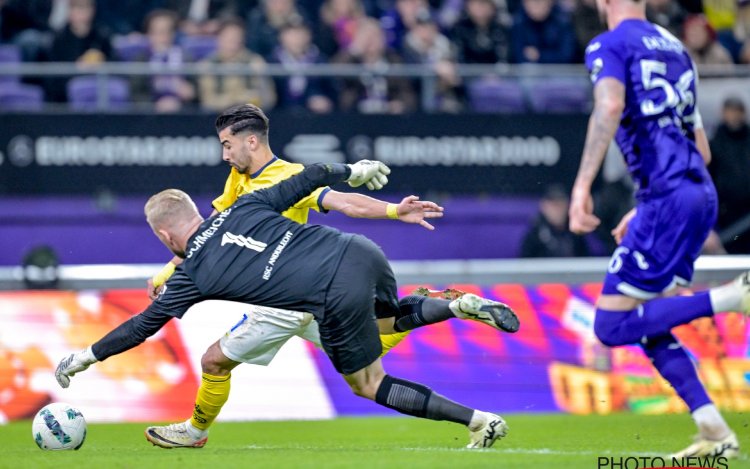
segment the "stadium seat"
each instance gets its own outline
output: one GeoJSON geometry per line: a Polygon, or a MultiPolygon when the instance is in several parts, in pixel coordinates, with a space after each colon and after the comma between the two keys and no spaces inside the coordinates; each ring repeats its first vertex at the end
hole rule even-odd
{"type": "Polygon", "coordinates": [[[147,38],[144,36],[117,36],[112,41],[112,46],[114,50],[114,54],[116,58],[122,61],[131,61],[142,60],[148,56],[149,50],[149,44],[147,38]]]}
{"type": "Polygon", "coordinates": [[[198,61],[202,60],[213,54],[217,49],[216,37],[212,36],[183,36],[180,41],[180,45],[189,60],[198,61]]]}
{"type": "Polygon", "coordinates": [[[540,113],[585,113],[590,111],[591,103],[591,87],[587,80],[583,79],[578,80],[573,79],[552,80],[536,81],[530,86],[529,95],[532,111],[540,113]]]}
{"type": "MultiPolygon", "coordinates": [[[[17,46],[11,45],[0,45],[0,67],[7,69],[13,67],[21,62],[21,55],[20,50],[17,46]]],[[[16,75],[0,75],[0,86],[3,86],[19,82],[19,77],[16,75]]]]}
{"type": "Polygon", "coordinates": [[[522,113],[527,111],[523,88],[517,81],[510,80],[488,79],[482,79],[469,83],[467,90],[470,106],[473,111],[480,113],[522,113]]]}
{"type": "Polygon", "coordinates": [[[42,88],[38,86],[16,83],[12,83],[4,86],[0,87],[0,109],[7,111],[38,111],[43,108],[44,98],[44,94],[42,88]]]}
{"type": "MultiPolygon", "coordinates": [[[[71,79],[67,85],[67,95],[70,108],[76,110],[98,110],[99,77],[93,76],[80,76],[71,79]]],[[[116,77],[109,77],[105,79],[107,100],[105,106],[107,110],[121,110],[127,108],[129,104],[130,94],[129,85],[127,79],[116,77]]]]}

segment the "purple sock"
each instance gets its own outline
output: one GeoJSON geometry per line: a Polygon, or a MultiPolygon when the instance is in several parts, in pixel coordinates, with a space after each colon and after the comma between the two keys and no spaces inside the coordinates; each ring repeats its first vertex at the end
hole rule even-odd
{"type": "Polygon", "coordinates": [[[594,331],[601,342],[609,346],[614,346],[638,343],[648,337],[660,336],[668,334],[672,328],[689,322],[697,318],[712,316],[713,312],[708,292],[701,292],[692,296],[679,296],[653,299],[630,311],[613,311],[601,309],[597,309],[595,318],[594,331]]]}
{"type": "Polygon", "coordinates": [[[712,403],[698,377],[695,366],[682,346],[676,340],[672,334],[655,337],[649,337],[645,343],[641,345],[645,353],[651,360],[654,366],[660,373],[673,387],[677,393],[688,406],[691,412],[706,404],[712,403]]]}

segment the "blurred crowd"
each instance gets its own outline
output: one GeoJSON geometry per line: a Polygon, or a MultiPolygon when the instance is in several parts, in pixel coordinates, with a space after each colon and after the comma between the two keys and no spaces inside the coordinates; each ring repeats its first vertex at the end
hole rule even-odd
{"type": "MultiPolygon", "coordinates": [[[[131,80],[122,86],[125,100],[152,102],[158,111],[172,112],[191,105],[216,110],[238,101],[252,102],[266,109],[277,107],[324,113],[334,110],[388,113],[406,113],[419,107],[422,81],[376,73],[391,64],[418,64],[432,68],[436,77],[431,110],[455,113],[471,105],[470,87],[456,70],[456,64],[536,63],[561,64],[581,62],[585,45],[603,29],[593,0],[103,0],[0,0],[0,62],[75,62],[85,71],[86,67],[106,61],[141,62],[178,70],[183,63],[201,63],[207,68],[204,75],[163,74],[131,80]],[[348,78],[324,79],[293,73],[312,63],[356,64],[371,72],[348,78]],[[233,76],[210,74],[214,64],[246,64],[247,72],[233,76]],[[269,62],[290,71],[286,77],[269,78],[260,73],[269,62]]],[[[682,39],[697,63],[728,66],[750,62],[750,0],[647,0],[649,18],[682,39]]],[[[65,102],[86,91],[85,81],[54,77],[29,81],[42,88],[46,101],[65,102]]],[[[477,95],[478,106],[482,106],[483,95],[477,95]]]]}

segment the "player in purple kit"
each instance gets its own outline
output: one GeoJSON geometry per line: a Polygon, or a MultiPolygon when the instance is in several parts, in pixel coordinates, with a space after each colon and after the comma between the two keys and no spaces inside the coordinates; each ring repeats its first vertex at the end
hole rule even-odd
{"type": "Polygon", "coordinates": [[[593,214],[591,187],[613,136],[625,158],[636,187],[637,208],[627,215],[613,233],[620,244],[612,256],[597,305],[594,329],[598,338],[609,347],[639,343],[657,369],[689,407],[700,434],[694,443],[673,457],[715,456],[736,457],[739,451],[738,440],[708,396],[688,355],[670,331],[673,327],[723,311],[750,312],[750,273],[745,273],[731,283],[689,296],[668,296],[675,286],[688,284],[692,278],[694,262],[717,216],[717,195],[705,165],[710,161],[710,152],[696,103],[697,70],[681,43],[667,31],[645,20],[645,0],[597,0],[597,7],[609,30],[591,41],[586,51],[586,63],[594,83],[595,106],[591,116],[579,171],[572,192],[570,211],[570,229],[577,234],[590,233],[600,222],[593,214]]]}

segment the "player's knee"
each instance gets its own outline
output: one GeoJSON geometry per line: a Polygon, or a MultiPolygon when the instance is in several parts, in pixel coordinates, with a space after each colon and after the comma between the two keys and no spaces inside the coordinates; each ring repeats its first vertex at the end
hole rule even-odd
{"type": "Polygon", "coordinates": [[[210,351],[206,351],[203,355],[201,359],[201,366],[202,372],[208,374],[217,375],[220,368],[214,355],[210,351]]]}
{"type": "Polygon", "coordinates": [[[223,376],[229,374],[233,368],[237,365],[237,362],[229,359],[223,354],[218,346],[212,345],[203,355],[201,358],[201,368],[203,373],[218,376],[223,376]]]}
{"type": "Polygon", "coordinates": [[[383,374],[370,374],[359,379],[349,382],[350,387],[357,396],[363,397],[374,401],[376,397],[379,387],[383,379],[383,374]]]}
{"type": "Polygon", "coordinates": [[[355,395],[371,400],[375,400],[379,383],[377,384],[370,382],[359,382],[357,383],[350,383],[350,386],[355,395]]]}

